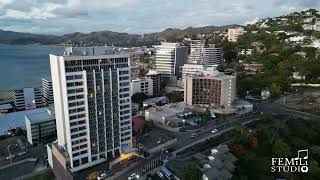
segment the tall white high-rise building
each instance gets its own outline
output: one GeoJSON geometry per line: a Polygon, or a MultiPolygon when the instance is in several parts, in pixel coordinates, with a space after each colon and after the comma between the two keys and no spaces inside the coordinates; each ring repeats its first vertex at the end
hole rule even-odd
{"type": "Polygon", "coordinates": [[[187,61],[188,51],[187,47],[183,46],[182,46],[178,43],[168,43],[164,42],[160,45],[156,46],[154,46],[156,50],[155,57],[155,70],[159,73],[165,75],[174,75],[178,76],[179,74],[179,68],[184,65],[187,61]]]}
{"type": "Polygon", "coordinates": [[[132,127],[130,85],[131,79],[128,64],[129,56],[110,54],[110,49],[103,47],[92,47],[90,48],[67,48],[64,55],[50,55],[51,70],[53,89],[57,131],[57,143],[51,145],[51,155],[57,157],[48,163],[53,164],[53,168],[58,167],[54,163],[56,158],[62,168],[68,168],[73,172],[86,168],[105,161],[111,161],[119,157],[123,150],[130,148],[132,141],[132,127]]]}

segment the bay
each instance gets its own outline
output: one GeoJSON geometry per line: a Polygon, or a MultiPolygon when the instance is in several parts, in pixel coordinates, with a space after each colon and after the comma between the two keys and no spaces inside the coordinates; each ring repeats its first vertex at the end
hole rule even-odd
{"type": "Polygon", "coordinates": [[[50,69],[49,54],[63,54],[63,47],[54,46],[50,46],[22,45],[0,45],[0,92],[7,92],[15,89],[27,87],[37,87],[41,86],[41,78],[51,78],[50,69]]]}

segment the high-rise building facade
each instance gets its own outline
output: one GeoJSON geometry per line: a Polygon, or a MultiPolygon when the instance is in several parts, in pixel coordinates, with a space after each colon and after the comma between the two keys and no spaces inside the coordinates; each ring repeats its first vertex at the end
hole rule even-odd
{"type": "Polygon", "coordinates": [[[163,42],[161,45],[155,46],[154,46],[156,50],[155,57],[155,70],[159,73],[165,75],[173,75],[178,76],[179,74],[179,68],[184,65],[187,61],[188,54],[188,50],[186,46],[182,46],[178,43],[167,43],[163,42]]]}
{"type": "Polygon", "coordinates": [[[218,72],[210,72],[212,73],[207,73],[200,76],[196,75],[190,75],[186,77],[184,87],[184,101],[187,105],[194,106],[200,106],[204,105],[218,108],[222,107],[226,107],[226,108],[231,106],[235,99],[236,91],[236,76],[225,75],[225,74],[218,72]]]}
{"type": "Polygon", "coordinates": [[[221,48],[217,48],[212,44],[210,44],[206,47],[202,40],[192,40],[190,46],[190,50],[189,63],[199,64],[212,65],[219,65],[223,63],[224,61],[224,56],[223,49],[221,48]]]}
{"type": "Polygon", "coordinates": [[[110,161],[119,157],[123,148],[130,146],[132,142],[130,82],[131,80],[128,63],[129,56],[110,54],[99,47],[97,51],[95,48],[68,48],[63,56],[50,55],[51,70],[55,109],[57,132],[57,147],[52,149],[60,149],[61,153],[66,159],[69,168],[75,171],[106,161],[110,161]],[[64,151],[68,153],[62,153],[64,151]]]}
{"type": "Polygon", "coordinates": [[[191,63],[200,64],[203,58],[202,56],[203,50],[205,47],[205,43],[201,40],[192,40],[190,44],[190,52],[189,61],[187,62],[191,63]]]}
{"type": "Polygon", "coordinates": [[[52,82],[53,81],[49,80],[42,78],[42,84],[43,98],[43,102],[44,106],[48,106],[54,102],[53,93],[52,82]]]}
{"type": "Polygon", "coordinates": [[[28,110],[38,108],[43,106],[42,98],[42,94],[41,89],[37,88],[25,88],[21,89],[13,90],[12,94],[14,102],[15,109],[19,111],[22,110],[28,110]]]}
{"type": "Polygon", "coordinates": [[[208,47],[207,48],[203,48],[202,55],[202,64],[209,65],[220,65],[224,63],[224,53],[222,48],[208,47]]]}

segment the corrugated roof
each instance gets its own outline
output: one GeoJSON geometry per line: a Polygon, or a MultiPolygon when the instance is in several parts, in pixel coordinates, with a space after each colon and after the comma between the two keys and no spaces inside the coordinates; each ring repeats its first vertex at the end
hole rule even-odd
{"type": "Polygon", "coordinates": [[[0,135],[2,135],[7,134],[9,130],[19,128],[17,127],[25,129],[25,116],[27,115],[36,114],[40,113],[47,112],[47,108],[39,108],[37,109],[15,112],[2,115],[0,115],[0,135]]]}

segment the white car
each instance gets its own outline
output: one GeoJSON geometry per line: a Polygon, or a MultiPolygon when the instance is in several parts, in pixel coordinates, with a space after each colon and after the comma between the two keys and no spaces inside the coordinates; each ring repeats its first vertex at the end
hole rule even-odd
{"type": "Polygon", "coordinates": [[[210,132],[214,134],[219,131],[218,129],[214,129],[210,132]]]}
{"type": "Polygon", "coordinates": [[[138,174],[134,173],[132,174],[128,177],[128,180],[130,180],[139,179],[140,177],[138,174]]]}
{"type": "Polygon", "coordinates": [[[163,176],[162,172],[158,171],[157,174],[161,179],[164,178],[164,174],[163,176]]]}
{"type": "Polygon", "coordinates": [[[107,176],[107,174],[105,173],[100,174],[97,178],[98,180],[102,180],[106,178],[107,176]]]}

